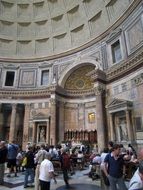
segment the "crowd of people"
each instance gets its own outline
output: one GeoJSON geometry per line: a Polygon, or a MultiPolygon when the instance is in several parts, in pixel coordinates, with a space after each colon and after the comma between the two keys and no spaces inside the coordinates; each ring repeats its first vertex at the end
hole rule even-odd
{"type": "Polygon", "coordinates": [[[35,190],[50,190],[50,181],[53,179],[55,183],[57,183],[54,169],[55,167],[55,163],[59,162],[59,167],[63,174],[63,179],[67,188],[71,187],[70,186],[69,181],[69,172],[74,174],[75,169],[82,170],[85,166],[90,168],[89,177],[92,177],[92,173],[96,173],[96,177],[100,178],[101,182],[101,188],[105,190],[139,190],[143,189],[143,149],[140,149],[138,154],[130,143],[125,149],[122,144],[117,144],[111,141],[109,142],[107,147],[105,147],[103,151],[99,153],[98,150],[98,146],[91,149],[87,146],[80,144],[80,146],[76,146],[72,147],[64,145],[50,146],[43,144],[39,146],[33,146],[29,142],[23,152],[18,145],[14,141],[10,143],[6,144],[4,141],[0,141],[0,185],[3,185],[4,181],[4,176],[6,163],[9,170],[7,177],[11,177],[13,174],[16,178],[18,176],[18,172],[24,171],[25,176],[24,179],[24,188],[30,187],[34,187],[35,190]],[[125,181],[128,177],[129,183],[129,187],[126,186],[125,181]],[[132,166],[130,171],[130,166],[132,166]]]}

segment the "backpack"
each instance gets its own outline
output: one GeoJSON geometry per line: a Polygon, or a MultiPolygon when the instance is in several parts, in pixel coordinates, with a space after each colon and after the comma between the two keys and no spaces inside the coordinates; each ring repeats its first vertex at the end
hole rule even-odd
{"type": "Polygon", "coordinates": [[[70,158],[67,154],[63,154],[62,157],[62,164],[63,168],[69,169],[70,167],[70,158]]]}

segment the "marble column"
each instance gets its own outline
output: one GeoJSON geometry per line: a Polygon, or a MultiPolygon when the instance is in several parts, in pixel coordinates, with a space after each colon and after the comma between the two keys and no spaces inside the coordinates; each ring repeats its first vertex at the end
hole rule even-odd
{"type": "Polygon", "coordinates": [[[130,118],[130,111],[128,110],[126,110],[126,118],[127,126],[128,140],[131,141],[133,140],[133,133],[132,135],[133,131],[130,118]]]}
{"type": "Polygon", "coordinates": [[[50,116],[47,122],[47,126],[46,135],[46,142],[49,146],[50,142],[50,116]]]}
{"type": "Polygon", "coordinates": [[[51,98],[50,101],[50,113],[51,117],[50,128],[50,143],[51,145],[55,145],[57,140],[56,137],[56,102],[55,98],[51,98]]]}
{"type": "Polygon", "coordinates": [[[65,118],[65,103],[64,102],[60,102],[59,115],[59,127],[58,125],[59,129],[59,140],[61,143],[64,139],[65,128],[64,124],[65,118]]]}
{"type": "Polygon", "coordinates": [[[10,127],[9,140],[9,142],[13,142],[11,141],[15,140],[15,136],[16,122],[16,109],[17,105],[16,104],[12,104],[12,109],[11,116],[10,127]]]}
{"type": "Polygon", "coordinates": [[[109,113],[109,117],[110,129],[110,140],[113,141],[115,140],[115,133],[113,123],[113,114],[111,113],[109,113]]]}
{"type": "Polygon", "coordinates": [[[102,87],[101,89],[98,85],[95,89],[96,99],[96,114],[97,118],[96,116],[97,122],[96,121],[97,127],[97,136],[98,150],[99,152],[102,151],[105,146],[105,136],[104,132],[105,134],[104,124],[103,109],[102,94],[103,92],[102,87]]]}
{"type": "Polygon", "coordinates": [[[23,137],[22,148],[24,151],[28,142],[28,137],[29,129],[29,125],[30,111],[30,104],[26,104],[25,107],[24,121],[23,132],[23,137]]]}
{"type": "Polygon", "coordinates": [[[4,139],[3,134],[3,129],[4,131],[3,126],[4,122],[3,124],[4,120],[3,121],[4,117],[2,110],[2,104],[0,104],[0,140],[4,140],[3,137],[4,139]]]}

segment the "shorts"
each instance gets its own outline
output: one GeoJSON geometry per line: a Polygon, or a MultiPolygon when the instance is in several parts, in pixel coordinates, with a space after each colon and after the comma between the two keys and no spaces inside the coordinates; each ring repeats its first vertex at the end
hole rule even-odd
{"type": "Polygon", "coordinates": [[[11,166],[16,166],[16,159],[8,159],[7,166],[9,168],[13,167],[11,166]]]}

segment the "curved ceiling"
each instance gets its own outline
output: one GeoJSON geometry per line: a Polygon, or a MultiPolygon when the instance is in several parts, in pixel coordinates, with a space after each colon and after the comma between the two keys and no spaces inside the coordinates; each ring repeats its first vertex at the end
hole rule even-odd
{"type": "Polygon", "coordinates": [[[70,90],[84,90],[91,89],[93,88],[93,84],[90,77],[86,74],[88,73],[93,70],[94,70],[95,67],[92,65],[86,65],[88,66],[83,66],[78,68],[77,70],[73,71],[69,77],[68,78],[65,84],[65,89],[70,90]]]}
{"type": "Polygon", "coordinates": [[[0,3],[0,58],[16,58],[21,59],[41,57],[46,57],[58,54],[72,50],[81,46],[89,42],[98,36],[110,27],[123,13],[129,6],[133,0],[66,0],[1,0],[0,3]]]}

